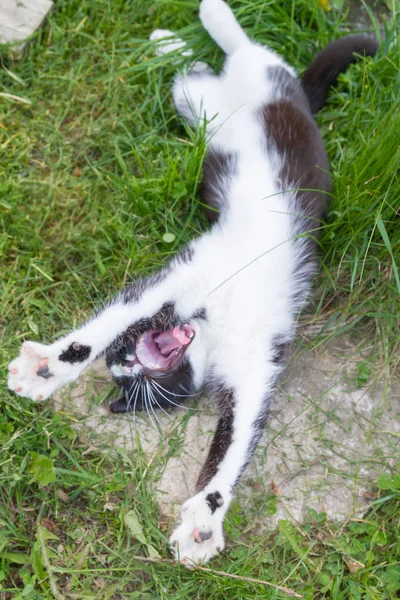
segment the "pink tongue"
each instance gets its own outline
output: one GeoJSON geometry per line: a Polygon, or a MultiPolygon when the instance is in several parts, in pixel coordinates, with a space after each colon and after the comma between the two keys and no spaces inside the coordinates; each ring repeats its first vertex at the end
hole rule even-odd
{"type": "Polygon", "coordinates": [[[190,344],[194,336],[194,329],[189,325],[184,327],[176,327],[172,330],[157,334],[153,331],[147,331],[140,337],[136,346],[136,351],[137,357],[142,365],[151,369],[158,368],[167,368],[172,365],[175,357],[177,358],[181,349],[190,344]]]}
{"type": "Polygon", "coordinates": [[[167,356],[174,350],[179,349],[184,346],[191,342],[191,338],[187,336],[186,332],[182,328],[176,327],[171,331],[163,332],[153,339],[156,344],[157,344],[159,351],[163,356],[167,356]]]}

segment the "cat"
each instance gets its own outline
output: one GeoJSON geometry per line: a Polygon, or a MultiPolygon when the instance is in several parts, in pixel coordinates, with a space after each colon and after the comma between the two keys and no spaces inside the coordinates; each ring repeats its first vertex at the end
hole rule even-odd
{"type": "MultiPolygon", "coordinates": [[[[82,327],[49,345],[25,341],[17,358],[9,364],[9,386],[16,394],[38,401],[47,399],[57,388],[76,379],[93,360],[105,354],[106,362],[123,393],[110,407],[117,412],[176,404],[204,389],[213,396],[221,414],[205,464],[200,471],[195,494],[182,506],[181,521],[169,540],[175,557],[187,565],[207,562],[224,548],[223,522],[237,484],[263,432],[276,383],[284,367],[287,347],[294,335],[298,316],[308,297],[316,266],[317,234],[326,210],[331,184],[327,157],[313,114],[321,108],[339,73],[355,60],[354,53],[374,56],[378,48],[375,39],[362,34],[347,36],[331,44],[317,56],[302,78],[275,52],[250,40],[224,0],[201,0],[200,19],[205,29],[227,55],[222,73],[216,76],[205,63],[195,63],[188,72],[177,74],[173,86],[173,98],[177,111],[190,126],[205,127],[208,145],[200,193],[213,227],[188,245],[158,274],[134,282],[82,327]]],[[[173,34],[160,31],[153,33],[161,51],[185,48],[178,38],[159,39],[173,34]]]]}

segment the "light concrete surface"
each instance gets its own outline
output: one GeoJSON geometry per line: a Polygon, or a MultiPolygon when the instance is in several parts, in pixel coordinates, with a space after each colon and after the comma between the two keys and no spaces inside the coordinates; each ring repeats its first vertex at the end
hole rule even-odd
{"type": "MultiPolygon", "coordinates": [[[[38,29],[53,6],[52,0],[0,0],[0,43],[15,43],[26,39],[38,29]]],[[[21,55],[25,44],[19,44],[12,48],[12,54],[16,59],[21,55]]]]}
{"type": "MultiPolygon", "coordinates": [[[[244,474],[237,490],[237,498],[244,511],[251,508],[253,502],[266,507],[265,514],[258,508],[256,516],[259,528],[274,528],[280,518],[302,523],[310,508],[326,513],[330,520],[344,522],[349,518],[365,514],[374,495],[374,483],[379,475],[395,467],[400,458],[400,386],[386,385],[382,382],[374,389],[356,389],[355,374],[360,355],[351,343],[341,338],[320,349],[310,352],[296,352],[281,384],[272,406],[269,422],[255,457],[244,474]],[[276,513],[270,517],[267,509],[272,495],[276,495],[276,513]]],[[[191,409],[173,409],[169,415],[157,409],[151,420],[145,414],[116,416],[110,413],[102,401],[110,390],[109,374],[100,360],[91,371],[83,375],[78,382],[55,398],[56,409],[69,415],[87,444],[111,450],[115,446],[134,453],[139,441],[149,465],[145,479],[156,496],[162,513],[168,517],[175,517],[181,503],[193,494],[196,480],[216,426],[217,410],[210,399],[204,398],[191,405],[191,409]],[[161,433],[155,426],[155,415],[161,423],[161,433]]]]}

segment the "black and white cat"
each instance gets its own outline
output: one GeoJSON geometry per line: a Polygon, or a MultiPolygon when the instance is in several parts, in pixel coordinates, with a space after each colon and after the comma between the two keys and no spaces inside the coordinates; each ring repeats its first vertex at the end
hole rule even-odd
{"type": "MultiPolygon", "coordinates": [[[[354,53],[374,55],[378,44],[366,35],[349,36],[332,44],[319,55],[300,80],[293,69],[274,52],[250,40],[238,24],[230,8],[221,0],[202,0],[199,15],[206,30],[227,55],[222,73],[216,76],[206,64],[196,63],[188,73],[177,75],[172,91],[177,110],[190,125],[206,125],[208,152],[205,160],[201,196],[213,224],[211,230],[192,242],[156,276],[136,281],[79,329],[48,346],[27,340],[23,345],[19,356],[9,365],[9,387],[19,395],[38,401],[48,398],[57,388],[76,379],[93,360],[105,353],[108,366],[124,393],[111,407],[116,412],[134,410],[150,402],[154,408],[164,404],[178,404],[186,397],[205,388],[215,399],[221,414],[207,459],[199,475],[196,494],[183,505],[181,522],[170,539],[176,557],[186,563],[207,561],[224,548],[223,522],[237,483],[251,457],[264,428],[272,395],[285,361],[285,347],[293,339],[298,315],[307,298],[316,266],[316,236],[326,208],[331,183],[323,144],[312,114],[321,107],[338,74],[354,61],[354,53]]],[[[167,39],[158,46],[163,51],[185,46],[180,40],[167,39]]],[[[165,32],[154,32],[155,39],[165,36],[165,32]]]]}

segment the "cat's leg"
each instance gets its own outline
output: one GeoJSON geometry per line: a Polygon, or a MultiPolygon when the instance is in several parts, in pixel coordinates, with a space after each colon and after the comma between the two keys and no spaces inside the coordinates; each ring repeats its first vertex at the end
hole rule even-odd
{"type": "Polygon", "coordinates": [[[251,40],[242,29],[228,5],[222,0],[202,0],[200,7],[200,18],[203,25],[209,34],[228,56],[224,68],[225,90],[228,95],[235,98],[236,106],[245,105],[251,107],[257,107],[272,99],[275,88],[279,86],[279,81],[274,81],[272,85],[269,81],[271,74],[271,69],[283,69],[293,77],[297,77],[295,69],[285,62],[282,57],[266,46],[262,46],[251,40]],[[266,75],[269,68],[269,76],[266,75]]]}
{"type": "Polygon", "coordinates": [[[224,101],[220,77],[214,75],[197,63],[194,68],[186,73],[179,73],[175,78],[173,88],[173,97],[175,106],[178,113],[190,124],[199,127],[206,123],[207,133],[210,134],[217,128],[221,126],[222,122],[220,116],[223,112],[224,101]]]}
{"type": "Polygon", "coordinates": [[[231,54],[240,48],[252,44],[252,43],[238,22],[229,6],[222,0],[202,0],[200,6],[199,15],[203,26],[214,40],[227,55],[231,54]]]}
{"type": "MultiPolygon", "coordinates": [[[[225,53],[229,56],[241,50],[255,46],[260,47],[257,43],[250,39],[240,25],[230,7],[222,0],[202,0],[199,12],[200,19],[204,28],[225,53]]],[[[268,50],[275,59],[279,61],[287,66],[279,56],[272,51],[268,50]]],[[[251,63],[249,63],[248,67],[251,67],[251,63]]]]}
{"type": "Polygon", "coordinates": [[[182,507],[181,522],[170,538],[172,549],[176,558],[189,566],[193,563],[205,563],[224,548],[223,524],[224,518],[232,499],[235,486],[249,461],[262,434],[267,417],[268,409],[278,375],[284,365],[277,364],[271,356],[270,362],[264,366],[264,377],[255,377],[258,365],[243,379],[242,383],[233,388],[221,387],[216,391],[221,407],[221,415],[208,456],[199,476],[196,495],[189,499],[182,507]]]}
{"type": "Polygon", "coordinates": [[[273,51],[250,40],[238,23],[233,13],[227,4],[221,0],[203,0],[200,6],[200,17],[204,27],[225,52],[227,56],[222,73],[218,76],[204,72],[199,76],[195,73],[180,74],[176,77],[173,88],[174,102],[178,112],[189,124],[197,126],[206,125],[207,139],[218,151],[239,152],[243,143],[243,134],[237,135],[239,130],[248,132],[251,146],[257,142],[260,134],[253,117],[254,111],[285,94],[283,87],[280,83],[280,73],[290,79],[296,76],[295,70],[273,51]]]}
{"type": "Polygon", "coordinates": [[[45,400],[58,388],[76,379],[85,368],[109,346],[111,342],[131,324],[135,316],[131,305],[117,299],[114,303],[108,306],[80,328],[49,345],[28,341],[23,343],[20,351],[20,355],[9,364],[8,387],[18,395],[29,398],[35,401],[45,400]]]}
{"type": "Polygon", "coordinates": [[[170,300],[179,285],[178,268],[178,261],[170,265],[169,269],[129,287],[125,290],[111,303],[95,315],[80,328],[49,345],[28,341],[23,343],[18,357],[10,363],[8,383],[10,389],[19,395],[36,401],[45,400],[58,388],[76,379],[85,368],[108,348],[116,338],[124,333],[129,327],[142,321],[148,322],[152,319],[163,322],[166,328],[168,322],[174,323],[179,320],[175,307],[175,303],[170,300]]]}
{"type": "MultiPolygon", "coordinates": [[[[219,95],[219,91],[220,85],[217,78],[213,73],[211,68],[205,63],[201,61],[196,61],[188,68],[186,72],[179,73],[174,80],[173,91],[174,103],[179,114],[188,122],[192,124],[198,125],[201,118],[206,116],[206,111],[209,119],[217,113],[219,106],[212,107],[213,102],[212,98],[219,95]]],[[[186,57],[194,55],[192,49],[186,49],[186,43],[171,31],[162,29],[153,31],[149,39],[157,42],[155,51],[158,56],[166,54],[172,54],[171,59],[174,63],[178,62],[180,57],[186,57]],[[174,55],[178,56],[178,60],[174,59],[174,55]]]]}

